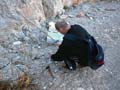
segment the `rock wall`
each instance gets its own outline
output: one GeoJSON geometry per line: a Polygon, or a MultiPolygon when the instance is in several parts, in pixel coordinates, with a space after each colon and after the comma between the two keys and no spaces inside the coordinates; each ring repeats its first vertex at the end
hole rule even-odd
{"type": "MultiPolygon", "coordinates": [[[[67,1],[71,2],[73,0],[53,0],[55,1],[51,0],[0,0],[0,27],[7,27],[5,26],[10,25],[11,27],[11,23],[19,22],[24,23],[26,22],[26,19],[30,20],[35,23],[38,23],[45,20],[47,18],[49,18],[58,14],[62,12],[63,10],[64,4],[67,2],[65,1],[69,2],[67,1]]],[[[71,3],[70,4],[71,6],[71,3]]]]}
{"type": "Polygon", "coordinates": [[[25,23],[27,22],[26,18],[27,19],[35,23],[38,23],[45,20],[46,18],[50,18],[50,17],[54,16],[63,12],[63,7],[66,6],[68,7],[74,4],[78,4],[84,1],[99,1],[97,0],[0,0],[0,27],[3,28],[9,25],[9,27],[12,26],[17,22],[19,22],[19,25],[21,21],[21,23],[25,23]]]}
{"type": "MultiPolygon", "coordinates": [[[[35,74],[37,72],[42,70],[44,65],[45,67],[47,62],[47,64],[49,64],[48,60],[49,62],[50,53],[53,53],[53,49],[51,49],[51,47],[47,47],[46,42],[46,34],[40,31],[47,31],[46,24],[42,23],[39,27],[34,27],[28,24],[31,22],[35,23],[33,24],[38,24],[46,19],[61,13],[63,11],[63,7],[66,6],[68,7],[74,4],[78,4],[82,2],[83,0],[33,0],[0,0],[0,80],[6,80],[10,79],[14,81],[15,80],[19,77],[19,75],[23,74],[23,72],[26,68],[30,69],[27,71],[31,74],[35,74]],[[1,79],[1,75],[2,73],[2,77],[1,79]]],[[[90,18],[82,19],[81,20],[76,18],[70,18],[71,22],[77,19],[77,23],[80,24],[80,23],[87,26],[91,23],[91,32],[95,33],[100,35],[99,32],[94,32],[93,30],[102,32],[101,31],[101,24],[105,24],[102,22],[106,21],[105,28],[104,26],[103,29],[104,31],[109,26],[113,26],[111,24],[109,25],[108,22],[109,20],[112,21],[113,17],[112,14],[109,14],[111,10],[111,13],[113,13],[115,7],[113,9],[109,9],[106,5],[108,11],[109,11],[107,17],[106,16],[106,14],[102,16],[101,15],[101,13],[104,13],[104,9],[102,7],[104,6],[98,7],[96,5],[96,8],[92,6],[93,9],[90,10],[90,5],[87,4],[82,7],[83,8],[85,12],[90,12],[88,15],[90,18]],[[106,18],[110,17],[108,21],[107,22],[105,18],[106,18]],[[96,26],[100,26],[98,27],[96,29],[96,26]],[[98,11],[96,12],[92,12],[93,11],[98,11]],[[98,12],[99,14],[100,16],[98,16],[98,12]],[[106,24],[108,25],[106,28],[106,24]],[[93,18],[91,19],[92,16],[93,18]],[[102,17],[103,19],[100,18],[102,17]]],[[[109,39],[104,40],[103,38],[102,42],[109,42],[109,40],[112,36],[107,35],[102,35],[109,39]]],[[[77,15],[77,12],[79,16],[79,10],[77,11],[76,12],[77,15]]],[[[116,15],[117,11],[114,16],[116,17],[117,13],[116,15]]],[[[43,81],[41,78],[39,81],[43,81]]],[[[111,46],[112,44],[107,43],[111,46]]],[[[57,49],[55,48],[54,48],[55,51],[57,49]]],[[[108,31],[105,31],[102,33],[106,32],[108,31]]],[[[114,6],[116,6],[117,5],[112,5],[114,6]]],[[[107,5],[110,6],[112,6],[111,5],[107,5]]],[[[113,20],[114,21],[118,20],[116,19],[117,20],[113,20]]],[[[61,82],[57,81],[59,82],[58,84],[61,82]]],[[[74,13],[75,13],[75,12],[71,12],[74,13]]],[[[113,31],[112,34],[113,36],[113,31]]],[[[118,41],[120,40],[115,40],[118,41]]],[[[86,74],[85,77],[86,79],[86,74]]]]}
{"type": "MultiPolygon", "coordinates": [[[[69,7],[74,4],[78,4],[84,1],[87,1],[85,0],[0,0],[0,27],[2,28],[6,27],[17,26],[14,24],[18,23],[16,24],[23,24],[27,22],[28,23],[27,19],[28,20],[29,20],[35,23],[38,23],[43,21],[47,19],[48,18],[52,17],[63,12],[64,11],[63,8],[65,6],[69,7]]],[[[91,0],[93,1],[95,0],[91,0]]]]}
{"type": "MultiPolygon", "coordinates": [[[[19,60],[21,62],[28,63],[30,59],[35,58],[36,58],[36,54],[39,52],[35,50],[37,50],[43,48],[46,44],[43,43],[46,41],[46,34],[40,31],[47,31],[46,28],[46,24],[45,26],[43,22],[41,25],[39,25],[40,23],[48,18],[55,16],[58,14],[62,13],[64,10],[63,11],[64,6],[70,7],[74,2],[75,5],[77,1],[69,0],[0,0],[0,76],[2,72],[2,80],[6,80],[11,78],[13,80],[17,79],[20,74],[22,74],[22,73],[17,67],[17,65],[21,67],[24,67],[25,65],[18,64],[16,65],[10,62],[15,62],[19,60]],[[35,26],[29,25],[31,22],[36,25],[37,23],[39,27],[39,28],[35,26]],[[11,70],[10,67],[13,66],[13,67],[11,70]],[[37,48],[33,50],[32,49],[32,48],[37,48]],[[13,71],[14,73],[12,74],[11,72],[13,71]]],[[[41,56],[41,51],[40,54],[41,56]]]]}

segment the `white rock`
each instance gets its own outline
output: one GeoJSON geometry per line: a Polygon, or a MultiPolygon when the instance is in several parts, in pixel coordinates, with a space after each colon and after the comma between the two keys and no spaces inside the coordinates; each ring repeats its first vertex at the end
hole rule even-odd
{"type": "Polygon", "coordinates": [[[55,23],[54,22],[50,22],[49,24],[49,28],[47,40],[47,43],[52,44],[60,42],[61,43],[63,39],[63,35],[58,32],[55,28],[55,23]]]}
{"type": "Polygon", "coordinates": [[[49,22],[49,31],[52,32],[57,32],[55,28],[55,23],[53,22],[49,22]]]}
{"type": "Polygon", "coordinates": [[[21,41],[17,41],[12,43],[14,44],[12,45],[19,45],[23,43],[21,41]]]}
{"type": "Polygon", "coordinates": [[[45,90],[48,88],[45,86],[42,88],[45,90]]]}
{"type": "Polygon", "coordinates": [[[59,33],[48,32],[48,34],[50,37],[47,37],[47,43],[54,44],[54,43],[62,42],[63,39],[63,35],[59,33]],[[51,37],[51,38],[50,38],[51,37]]]}
{"type": "Polygon", "coordinates": [[[94,18],[93,17],[89,17],[90,20],[94,20],[94,18]]]}
{"type": "Polygon", "coordinates": [[[64,19],[68,18],[68,15],[62,15],[61,14],[60,19],[64,19]]]}
{"type": "Polygon", "coordinates": [[[76,89],[79,90],[84,90],[86,89],[79,87],[81,88],[76,89]]]}
{"type": "Polygon", "coordinates": [[[75,18],[77,16],[72,15],[68,15],[69,18],[75,18]]]}
{"type": "Polygon", "coordinates": [[[38,49],[42,48],[40,47],[42,46],[38,46],[38,49]]]}

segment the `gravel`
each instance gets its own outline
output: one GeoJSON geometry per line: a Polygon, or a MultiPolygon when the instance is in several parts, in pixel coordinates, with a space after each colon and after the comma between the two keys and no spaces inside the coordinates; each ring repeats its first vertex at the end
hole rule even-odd
{"type": "MultiPolygon", "coordinates": [[[[55,53],[58,47],[51,45],[47,45],[46,40],[46,36],[45,34],[41,32],[41,30],[35,27],[31,27],[27,26],[22,27],[20,31],[8,32],[4,31],[6,30],[1,30],[0,37],[0,60],[4,63],[0,63],[0,67],[12,60],[11,66],[12,65],[13,65],[15,70],[17,67],[18,73],[16,70],[14,75],[12,76],[10,74],[11,69],[7,67],[9,67],[9,65],[3,69],[1,70],[5,72],[3,73],[4,79],[8,79],[12,77],[12,80],[13,79],[19,77],[15,74],[22,73],[21,72],[17,66],[21,67],[23,70],[26,65],[28,66],[28,71],[27,71],[33,78],[33,83],[38,85],[39,86],[39,90],[120,90],[120,67],[119,69],[120,63],[120,49],[119,51],[120,45],[120,2],[112,1],[114,2],[109,2],[101,1],[103,2],[91,3],[84,3],[77,7],[75,7],[65,12],[66,20],[72,24],[78,24],[82,26],[91,34],[97,39],[98,43],[99,43],[103,46],[105,54],[105,65],[98,69],[99,70],[94,71],[88,67],[82,68],[78,67],[76,71],[70,71],[65,68],[64,67],[64,63],[62,62],[52,62],[50,59],[50,54],[55,53]],[[75,16],[79,13],[83,15],[78,17],[75,16]]],[[[43,30],[47,31],[46,24],[40,27],[43,30]]],[[[55,21],[58,19],[52,19],[51,20],[55,21]]]]}

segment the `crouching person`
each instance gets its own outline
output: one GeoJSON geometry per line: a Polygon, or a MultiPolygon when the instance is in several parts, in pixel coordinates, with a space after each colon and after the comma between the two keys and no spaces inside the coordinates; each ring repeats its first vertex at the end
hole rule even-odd
{"type": "MultiPolygon", "coordinates": [[[[53,61],[64,61],[66,65],[67,68],[71,70],[75,70],[76,68],[76,63],[78,63],[83,67],[88,66],[90,62],[90,52],[89,48],[88,43],[84,42],[89,39],[90,35],[86,30],[79,25],[72,25],[68,24],[65,20],[60,20],[56,22],[55,26],[58,31],[62,34],[64,35],[62,44],[59,47],[58,51],[54,54],[51,57],[53,61]]],[[[92,58],[91,60],[93,60],[92,58]]]]}

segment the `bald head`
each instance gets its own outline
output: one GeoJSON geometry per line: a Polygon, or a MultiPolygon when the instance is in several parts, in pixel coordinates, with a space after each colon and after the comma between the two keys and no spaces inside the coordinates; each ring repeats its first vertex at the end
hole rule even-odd
{"type": "Polygon", "coordinates": [[[55,26],[58,31],[60,28],[63,28],[67,26],[69,24],[64,20],[60,20],[56,22],[55,26]]]}
{"type": "Polygon", "coordinates": [[[70,28],[71,27],[69,23],[64,20],[60,20],[55,23],[55,27],[59,32],[63,34],[67,33],[67,32],[70,28]]]}

